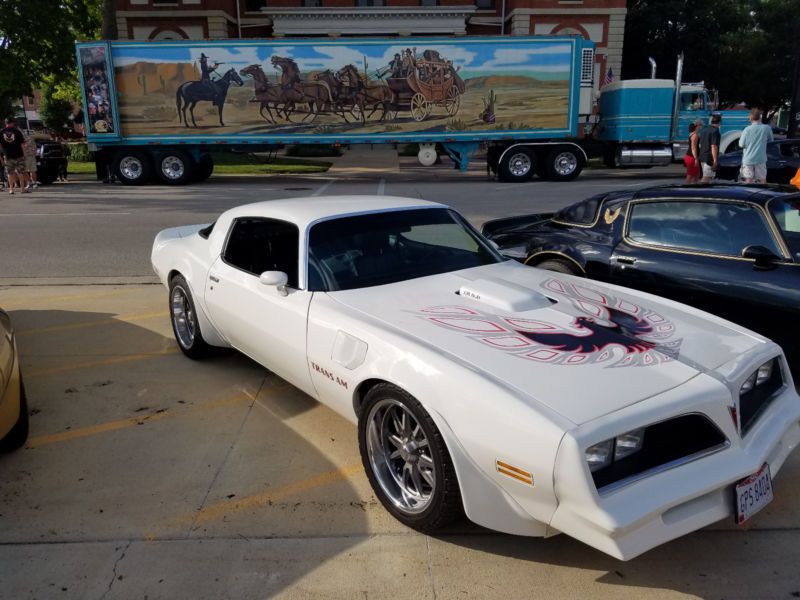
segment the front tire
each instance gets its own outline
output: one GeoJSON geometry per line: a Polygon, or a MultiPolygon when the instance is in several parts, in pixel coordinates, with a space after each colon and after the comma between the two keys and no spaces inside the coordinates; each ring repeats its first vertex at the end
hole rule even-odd
{"type": "Polygon", "coordinates": [[[573,265],[565,261],[556,259],[547,259],[531,266],[555,272],[577,276],[582,276],[583,274],[573,265]]]}
{"type": "Polygon", "coordinates": [[[523,147],[509,149],[502,157],[499,166],[499,172],[501,180],[512,182],[521,182],[529,180],[534,174],[536,166],[535,154],[530,149],[523,147]]]}
{"type": "Polygon", "coordinates": [[[29,431],[29,418],[26,394],[24,384],[20,374],[20,410],[18,420],[5,437],[0,440],[0,452],[9,452],[17,449],[23,446],[28,437],[29,431]]]}
{"type": "Polygon", "coordinates": [[[461,495],[453,463],[441,434],[431,418],[419,402],[407,392],[387,382],[375,386],[367,393],[360,414],[358,429],[359,447],[364,468],[374,492],[385,508],[404,525],[422,532],[434,531],[463,515],[461,495]]]}
{"type": "Polygon", "coordinates": [[[207,180],[213,173],[214,167],[214,161],[210,154],[203,154],[197,164],[195,172],[195,181],[199,182],[207,180]]]}
{"type": "Polygon", "coordinates": [[[207,355],[210,347],[203,339],[198,320],[194,301],[186,281],[182,276],[178,275],[170,281],[169,291],[171,324],[175,338],[181,351],[188,357],[192,359],[202,358],[207,355]]]}
{"type": "Polygon", "coordinates": [[[151,157],[147,153],[137,150],[122,150],[117,153],[114,162],[114,171],[120,181],[126,185],[143,185],[147,183],[152,179],[153,173],[153,167],[151,157]]]}

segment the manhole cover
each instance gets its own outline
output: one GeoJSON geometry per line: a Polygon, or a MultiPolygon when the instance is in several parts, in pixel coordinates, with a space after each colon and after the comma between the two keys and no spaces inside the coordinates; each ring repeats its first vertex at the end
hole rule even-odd
{"type": "Polygon", "coordinates": [[[283,189],[286,191],[307,191],[313,189],[309,187],[288,187],[283,189]]]}

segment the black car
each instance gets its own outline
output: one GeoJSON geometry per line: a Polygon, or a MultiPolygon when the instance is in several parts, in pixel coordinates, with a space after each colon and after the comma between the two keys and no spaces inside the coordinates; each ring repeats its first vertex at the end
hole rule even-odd
{"type": "Polygon", "coordinates": [[[37,161],[37,174],[39,181],[46,184],[53,183],[58,177],[59,173],[66,173],[68,164],[68,154],[66,145],[60,142],[54,140],[34,138],[36,143],[37,149],[36,157],[37,161]]]}
{"type": "MultiPolygon", "coordinates": [[[[789,183],[800,168],[800,139],[791,139],[787,140],[778,140],[767,144],[767,182],[784,184],[789,183]]],[[[738,177],[742,158],[742,150],[721,155],[718,159],[718,165],[717,177],[720,179],[736,181],[738,177]]]]}
{"type": "Polygon", "coordinates": [[[684,302],[751,328],[781,344],[800,370],[800,325],[800,189],[768,185],[717,185],[709,186],[662,186],[643,190],[603,193],[552,214],[539,214],[489,221],[482,231],[507,256],[538,267],[627,286],[684,302]]]}

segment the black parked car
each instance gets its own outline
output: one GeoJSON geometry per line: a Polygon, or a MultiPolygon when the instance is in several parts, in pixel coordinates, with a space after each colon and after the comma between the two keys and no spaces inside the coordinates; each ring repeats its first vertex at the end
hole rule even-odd
{"type": "Polygon", "coordinates": [[[664,186],[635,191],[604,193],[578,203],[554,214],[539,214],[489,221],[482,230],[507,256],[538,267],[619,284],[681,301],[748,327],[780,343],[800,371],[800,250],[800,189],[765,185],[715,185],[711,186],[664,186]]]}
{"type": "Polygon", "coordinates": [[[65,144],[54,140],[35,138],[37,149],[37,176],[38,180],[45,184],[53,183],[61,172],[67,173],[68,157],[67,148],[65,144]]]}
{"type": "MultiPolygon", "coordinates": [[[[791,139],[787,140],[778,140],[767,144],[767,182],[787,184],[797,172],[800,167],[800,139],[791,139]]],[[[742,157],[742,150],[722,155],[718,158],[717,178],[734,181],[738,178],[742,157]]]]}

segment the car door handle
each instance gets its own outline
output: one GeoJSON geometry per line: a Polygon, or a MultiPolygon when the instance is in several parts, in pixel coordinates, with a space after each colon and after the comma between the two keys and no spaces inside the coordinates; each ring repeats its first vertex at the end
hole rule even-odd
{"type": "Polygon", "coordinates": [[[212,282],[217,283],[219,283],[220,279],[213,275],[210,275],[209,278],[212,282]]]}
{"type": "Polygon", "coordinates": [[[637,260],[635,257],[627,256],[618,256],[616,257],[615,257],[617,262],[622,264],[631,265],[635,264],[637,260]]]}

